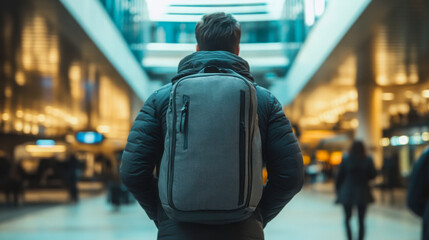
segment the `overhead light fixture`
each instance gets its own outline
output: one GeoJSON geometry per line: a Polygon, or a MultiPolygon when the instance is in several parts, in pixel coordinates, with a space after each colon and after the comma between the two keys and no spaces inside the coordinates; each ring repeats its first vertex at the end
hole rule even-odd
{"type": "Polygon", "coordinates": [[[390,142],[392,146],[396,146],[400,145],[399,142],[399,140],[397,136],[393,136],[392,138],[391,136],[390,142]]]}
{"type": "Polygon", "coordinates": [[[110,131],[110,127],[107,125],[100,125],[97,127],[97,131],[100,133],[108,133],[110,131]]]}
{"type": "Polygon", "coordinates": [[[429,98],[429,90],[423,90],[422,92],[422,96],[425,98],[429,98]]]}
{"type": "Polygon", "coordinates": [[[421,135],[417,133],[410,137],[410,144],[413,145],[417,145],[422,143],[422,139],[421,135]]]}
{"type": "Polygon", "coordinates": [[[315,15],[318,17],[322,15],[325,10],[325,4],[326,4],[325,0],[316,0],[314,4],[315,4],[315,15]]]}
{"type": "Polygon", "coordinates": [[[402,73],[397,73],[395,76],[395,83],[399,85],[402,85],[407,83],[407,75],[405,73],[401,72],[402,73]]]}
{"type": "Polygon", "coordinates": [[[378,75],[376,78],[377,83],[380,85],[384,86],[388,84],[388,80],[386,76],[384,75],[378,75]]]}
{"type": "Polygon", "coordinates": [[[32,153],[58,153],[65,152],[66,150],[66,146],[64,145],[41,146],[37,145],[26,145],[25,148],[26,151],[32,153]]]}
{"type": "Polygon", "coordinates": [[[413,96],[413,92],[409,90],[405,91],[405,97],[409,99],[411,99],[413,96]]]}
{"type": "Polygon", "coordinates": [[[381,146],[386,147],[390,145],[390,139],[386,137],[385,137],[383,138],[382,138],[380,142],[381,144],[381,146]]]}
{"type": "Polygon", "coordinates": [[[401,145],[405,145],[409,143],[409,137],[404,135],[403,135],[398,138],[400,146],[401,145]]]}
{"type": "Polygon", "coordinates": [[[304,1],[305,11],[305,25],[307,26],[311,26],[314,24],[315,20],[315,16],[314,1],[312,0],[306,0],[304,1]]]}
{"type": "Polygon", "coordinates": [[[422,135],[422,140],[425,141],[429,141],[429,132],[423,132],[422,135]]]}
{"type": "Polygon", "coordinates": [[[385,101],[392,101],[394,99],[394,95],[393,93],[389,93],[387,92],[382,94],[382,99],[385,101]]]}

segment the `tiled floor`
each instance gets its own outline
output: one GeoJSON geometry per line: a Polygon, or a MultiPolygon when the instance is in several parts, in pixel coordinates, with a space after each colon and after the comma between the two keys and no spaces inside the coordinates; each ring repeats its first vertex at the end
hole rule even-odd
{"type": "MultiPolygon", "coordinates": [[[[25,239],[38,240],[48,240],[52,239],[59,240],[85,240],[100,239],[107,240],[112,239],[137,240],[156,239],[156,227],[145,215],[137,204],[121,207],[120,211],[115,212],[106,201],[106,197],[103,195],[85,200],[76,205],[61,205],[48,208],[7,221],[0,222],[0,240],[21,240],[25,239]]],[[[291,201],[276,219],[269,223],[265,230],[267,240],[283,240],[287,239],[300,240],[315,239],[328,240],[344,239],[342,208],[334,203],[334,198],[331,194],[305,189],[291,201]]],[[[405,208],[391,208],[373,204],[369,209],[367,220],[367,240],[418,240],[420,232],[420,221],[409,213],[405,208]]],[[[352,218],[353,223],[356,231],[356,219],[352,218]]]]}

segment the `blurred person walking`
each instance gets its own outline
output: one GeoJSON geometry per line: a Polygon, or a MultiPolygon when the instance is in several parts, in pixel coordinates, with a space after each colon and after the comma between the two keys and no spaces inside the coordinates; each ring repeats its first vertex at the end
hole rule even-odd
{"type": "Polygon", "coordinates": [[[276,216],[301,188],[303,183],[303,167],[302,154],[296,137],[279,101],[267,90],[255,84],[247,62],[238,56],[241,32],[240,25],[232,15],[223,13],[214,13],[205,16],[196,26],[195,30],[197,41],[196,52],[187,56],[180,61],[177,74],[169,84],[156,91],[146,100],[133,125],[122,158],[120,173],[123,182],[158,228],[158,239],[167,240],[182,239],[186,240],[215,239],[231,240],[264,239],[263,227],[276,216]],[[262,186],[262,161],[266,164],[268,175],[267,185],[262,186]],[[241,90],[235,91],[238,84],[245,87],[241,90]],[[238,121],[224,121],[231,118],[238,121]],[[156,165],[155,177],[153,174],[156,165]]]}
{"type": "Polygon", "coordinates": [[[407,199],[407,204],[411,211],[423,218],[422,235],[422,240],[429,240],[429,149],[428,147],[415,164],[411,175],[410,180],[407,199]]]}
{"type": "Polygon", "coordinates": [[[70,153],[66,163],[66,181],[67,187],[69,194],[70,199],[73,203],[77,203],[79,200],[78,183],[78,179],[79,161],[75,153],[70,153]]]}
{"type": "Polygon", "coordinates": [[[11,202],[10,197],[12,197],[12,201],[16,207],[20,204],[20,199],[23,200],[24,198],[24,188],[22,179],[18,173],[16,164],[11,160],[5,156],[2,155],[0,151],[0,191],[3,191],[5,193],[6,201],[7,203],[11,202]]]}
{"type": "Polygon", "coordinates": [[[359,230],[358,239],[363,240],[365,233],[365,216],[368,204],[374,201],[370,188],[369,183],[370,180],[375,178],[377,173],[371,157],[366,154],[365,148],[363,142],[359,141],[354,141],[350,149],[348,154],[344,156],[339,168],[339,169],[335,184],[337,196],[336,202],[343,205],[345,216],[345,222],[346,232],[348,240],[353,239],[350,224],[353,209],[357,207],[359,223],[359,230]]]}

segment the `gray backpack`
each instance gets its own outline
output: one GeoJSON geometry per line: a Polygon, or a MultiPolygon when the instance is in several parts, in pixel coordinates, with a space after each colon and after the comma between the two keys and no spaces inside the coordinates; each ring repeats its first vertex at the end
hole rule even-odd
{"type": "Polygon", "coordinates": [[[258,123],[256,90],[254,84],[231,70],[208,67],[199,73],[184,77],[173,84],[170,96],[169,106],[166,114],[167,128],[164,150],[159,173],[159,194],[163,208],[170,218],[178,221],[211,224],[222,224],[240,221],[248,218],[254,211],[260,200],[262,193],[262,165],[261,142],[258,123]]]}

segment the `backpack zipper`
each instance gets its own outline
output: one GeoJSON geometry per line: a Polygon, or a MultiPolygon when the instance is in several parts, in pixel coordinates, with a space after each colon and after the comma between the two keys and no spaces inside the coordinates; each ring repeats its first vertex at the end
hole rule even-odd
{"type": "Polygon", "coordinates": [[[176,84],[172,90],[172,95],[170,99],[172,104],[173,118],[173,123],[170,146],[170,159],[168,168],[168,172],[167,195],[169,205],[174,209],[176,209],[172,199],[172,183],[173,179],[174,163],[174,156],[176,144],[176,120],[177,116],[175,100],[176,96],[176,91],[177,87],[179,84],[183,79],[179,79],[176,84]]]}
{"type": "Polygon", "coordinates": [[[245,153],[246,155],[245,148],[245,118],[245,91],[241,90],[240,93],[240,99],[239,132],[239,196],[238,205],[242,205],[244,200],[244,196],[245,170],[245,153]]]}
{"type": "Polygon", "coordinates": [[[183,106],[181,109],[181,117],[180,128],[180,132],[182,132],[184,136],[184,141],[183,148],[185,151],[188,147],[188,127],[189,109],[190,100],[189,96],[185,95],[183,97],[183,106]]]}

